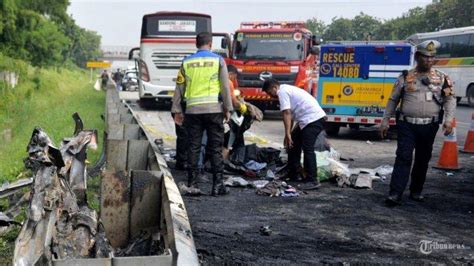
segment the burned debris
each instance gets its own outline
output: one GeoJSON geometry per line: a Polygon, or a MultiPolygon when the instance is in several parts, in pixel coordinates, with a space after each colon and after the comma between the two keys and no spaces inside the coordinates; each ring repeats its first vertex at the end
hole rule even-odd
{"type": "Polygon", "coordinates": [[[64,139],[60,148],[56,148],[46,133],[41,128],[35,128],[27,148],[28,156],[25,160],[25,166],[33,172],[33,179],[27,217],[16,241],[13,262],[17,265],[51,264],[53,260],[57,260],[77,258],[104,257],[110,256],[113,252],[104,233],[96,211],[87,206],[87,199],[85,191],[87,187],[86,160],[86,148],[96,148],[97,132],[93,130],[82,130],[82,122],[79,116],[75,113],[76,129],[73,137],[64,139]]]}

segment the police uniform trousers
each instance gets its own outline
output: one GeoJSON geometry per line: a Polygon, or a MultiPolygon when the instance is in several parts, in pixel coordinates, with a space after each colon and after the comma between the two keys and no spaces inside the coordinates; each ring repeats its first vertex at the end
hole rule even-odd
{"type": "Polygon", "coordinates": [[[223,172],[223,162],[222,151],[224,139],[224,128],[223,121],[224,117],[222,113],[207,113],[205,114],[186,114],[185,116],[184,125],[187,131],[188,137],[188,170],[192,172],[197,172],[199,169],[198,164],[200,155],[202,138],[205,130],[207,135],[206,155],[209,157],[213,171],[213,174],[219,174],[223,172]]]}
{"type": "Polygon", "coordinates": [[[179,125],[175,123],[175,129],[177,138],[176,141],[176,154],[175,158],[176,160],[176,164],[184,165],[187,162],[188,138],[187,130],[185,129],[184,125],[179,125]]]}
{"type": "Polygon", "coordinates": [[[398,129],[396,158],[394,168],[391,179],[390,188],[390,195],[396,195],[401,196],[408,182],[411,170],[411,180],[410,189],[411,193],[421,193],[426,177],[428,165],[431,158],[434,140],[439,127],[438,122],[422,125],[412,124],[408,122],[399,120],[397,123],[398,129]],[[415,151],[413,168],[411,168],[414,149],[415,151]]]}
{"type": "MultiPolygon", "coordinates": [[[[175,123],[175,130],[177,138],[176,139],[176,155],[175,157],[177,166],[178,165],[185,166],[187,162],[188,139],[187,132],[184,125],[179,125],[175,123]]],[[[175,114],[172,113],[172,117],[174,118],[175,114]]]]}

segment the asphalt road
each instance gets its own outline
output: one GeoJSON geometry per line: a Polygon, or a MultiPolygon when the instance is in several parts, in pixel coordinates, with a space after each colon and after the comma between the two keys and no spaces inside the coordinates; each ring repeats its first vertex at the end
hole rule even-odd
{"type": "MultiPolygon", "coordinates": [[[[350,188],[338,188],[334,183],[326,183],[316,192],[310,192],[297,198],[269,198],[257,195],[254,189],[231,188],[231,195],[216,198],[206,196],[184,198],[199,254],[204,265],[227,264],[306,264],[339,262],[412,264],[417,263],[465,264],[474,262],[474,237],[472,233],[474,205],[474,156],[469,154],[459,154],[459,163],[464,169],[458,172],[447,172],[429,168],[424,191],[428,201],[419,204],[405,199],[403,206],[393,209],[384,206],[383,200],[388,190],[389,179],[373,183],[373,190],[358,190],[350,188]],[[427,254],[422,253],[420,248],[423,241],[440,244],[427,254]],[[270,225],[273,232],[270,236],[259,235],[259,227],[270,225]],[[444,244],[460,245],[445,249],[444,244]]],[[[380,140],[376,128],[366,128],[359,130],[342,129],[338,137],[329,138],[331,145],[345,157],[354,158],[349,167],[363,167],[372,168],[385,164],[393,164],[395,157],[396,139],[380,140]]],[[[147,130],[165,141],[165,146],[173,149],[175,140],[173,122],[167,108],[147,110],[138,107],[136,93],[124,92],[120,95],[129,101],[146,125],[147,130]]],[[[263,122],[254,124],[246,135],[246,143],[255,142],[259,146],[281,147],[283,140],[283,126],[279,112],[268,112],[263,122]]],[[[472,108],[460,106],[457,111],[458,126],[457,131],[458,145],[462,146],[470,124],[472,108]]],[[[440,148],[443,143],[443,136],[440,129],[435,144],[431,165],[436,164],[440,148]]],[[[186,174],[181,171],[172,171],[177,182],[186,180],[186,174]]],[[[209,181],[202,184],[203,191],[209,191],[209,181]]]]}

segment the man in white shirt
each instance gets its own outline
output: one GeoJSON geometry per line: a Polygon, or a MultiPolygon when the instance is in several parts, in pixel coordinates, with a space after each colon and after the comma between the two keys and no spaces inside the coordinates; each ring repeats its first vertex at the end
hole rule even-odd
{"type": "Polygon", "coordinates": [[[274,98],[278,98],[283,116],[285,131],[284,145],[288,152],[288,158],[289,176],[293,179],[297,179],[298,168],[301,168],[300,162],[301,158],[301,150],[303,150],[304,156],[304,168],[306,180],[312,183],[307,189],[316,188],[320,186],[317,176],[317,172],[316,157],[314,151],[314,145],[317,137],[323,129],[323,122],[326,115],[314,97],[304,90],[294,86],[281,84],[275,79],[267,79],[263,85],[262,90],[274,98]]]}

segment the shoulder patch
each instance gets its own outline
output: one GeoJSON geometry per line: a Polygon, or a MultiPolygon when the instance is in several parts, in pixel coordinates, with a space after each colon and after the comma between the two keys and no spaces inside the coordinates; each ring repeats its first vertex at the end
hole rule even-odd
{"type": "Polygon", "coordinates": [[[444,76],[448,87],[452,87],[453,85],[451,78],[447,75],[444,76]]]}
{"type": "Polygon", "coordinates": [[[395,87],[399,87],[400,83],[401,83],[399,78],[398,80],[397,78],[397,80],[394,85],[395,87]]]}
{"type": "Polygon", "coordinates": [[[415,74],[411,72],[407,75],[406,81],[407,80],[408,83],[410,83],[414,81],[415,79],[415,74]]]}
{"type": "Polygon", "coordinates": [[[181,69],[180,69],[177,76],[176,83],[177,84],[184,84],[185,80],[185,78],[183,74],[181,69]]]}

